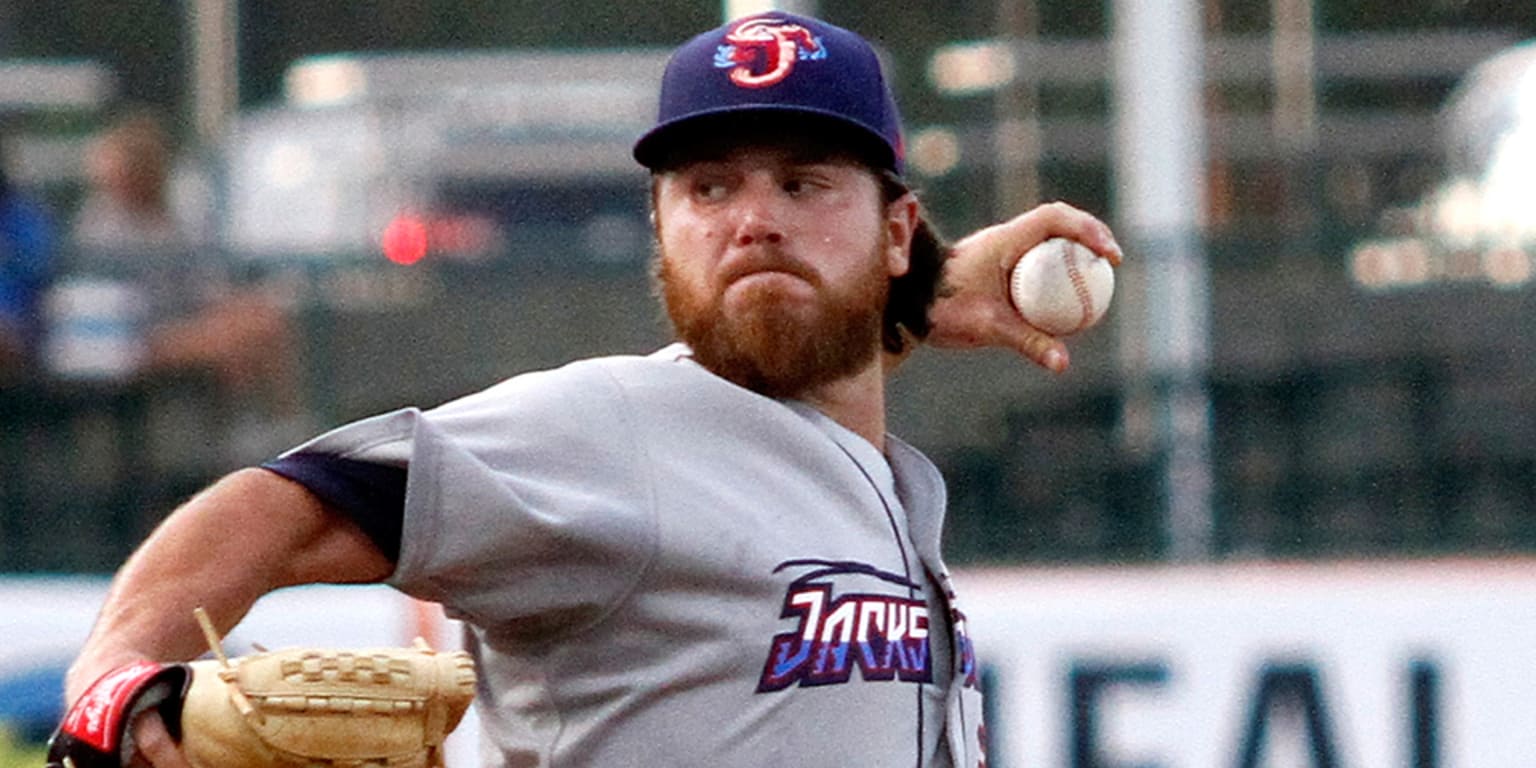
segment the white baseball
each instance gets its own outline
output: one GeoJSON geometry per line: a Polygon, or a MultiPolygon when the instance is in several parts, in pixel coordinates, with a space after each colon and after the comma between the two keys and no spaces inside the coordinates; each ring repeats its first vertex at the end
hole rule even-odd
{"type": "Polygon", "coordinates": [[[1114,271],[1111,263],[1080,243],[1064,238],[1051,238],[1027,251],[1013,268],[1010,279],[1010,296],[1016,309],[1029,324],[1052,335],[1065,336],[1080,332],[1096,324],[1108,308],[1114,289],[1114,271]]]}

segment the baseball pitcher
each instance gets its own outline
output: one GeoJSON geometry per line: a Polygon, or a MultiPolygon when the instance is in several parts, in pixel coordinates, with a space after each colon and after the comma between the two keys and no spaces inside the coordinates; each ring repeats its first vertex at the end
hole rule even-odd
{"type": "Polygon", "coordinates": [[[657,289],[678,341],[649,355],[602,357],[521,376],[432,409],[407,408],[336,428],[264,464],[229,475],[174,512],[124,565],[67,684],[75,706],[54,742],[54,761],[222,768],[256,762],[395,766],[427,763],[472,680],[487,766],[978,766],[984,764],[980,681],[963,605],[940,553],[946,490],[937,469],[919,451],[886,432],[886,377],[918,344],[1007,347],[1055,372],[1068,365],[1064,343],[1024,323],[1007,300],[1007,274],[1022,253],[1050,237],[1070,237],[1118,265],[1121,251],[1103,222],[1071,206],[1051,203],[946,247],[929,226],[905,178],[900,116],[875,50],[859,35],[812,18],[772,11],[695,36],[676,50],[663,76],[657,124],[634,145],[634,158],[651,171],[657,289]],[[430,652],[324,650],[313,658],[247,659],[189,668],[176,665],[209,646],[186,616],[206,605],[212,636],[227,632],[266,591],[311,582],[385,582],[466,622],[472,665],[430,652]],[[397,747],[355,744],[348,718],[373,718],[397,747]],[[235,711],[212,747],[203,710],[235,711]],[[257,679],[260,664],[278,669],[276,681],[257,679]]]}

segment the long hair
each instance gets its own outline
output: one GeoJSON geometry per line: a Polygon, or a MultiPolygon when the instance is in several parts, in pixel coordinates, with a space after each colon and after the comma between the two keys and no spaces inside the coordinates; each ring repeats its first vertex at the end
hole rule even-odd
{"type": "MultiPolygon", "coordinates": [[[[911,340],[922,341],[932,329],[927,313],[942,290],[943,263],[950,256],[950,247],[920,208],[918,223],[913,233],[910,249],[909,269],[905,274],[892,279],[882,325],[882,343],[885,350],[894,354],[904,353],[911,340]]],[[[893,171],[876,171],[880,183],[883,201],[889,205],[912,191],[893,171]]]]}

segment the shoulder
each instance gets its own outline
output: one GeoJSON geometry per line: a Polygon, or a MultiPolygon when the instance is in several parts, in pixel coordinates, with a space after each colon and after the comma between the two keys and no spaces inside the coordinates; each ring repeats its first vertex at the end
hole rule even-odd
{"type": "Polygon", "coordinates": [[[556,368],[518,374],[477,392],[450,401],[428,411],[435,417],[448,417],[486,411],[523,410],[578,401],[589,402],[592,397],[618,397],[626,387],[649,378],[661,376],[684,365],[657,354],[643,356],[626,355],[589,358],[572,362],[556,368]]]}
{"type": "Polygon", "coordinates": [[[297,447],[292,451],[314,451],[400,463],[406,462],[412,445],[432,436],[463,445],[473,451],[492,449],[513,438],[527,442],[560,438],[568,441],[580,435],[612,434],[618,422],[632,419],[631,389],[688,365],[659,353],[648,356],[620,356],[586,359],[553,369],[519,374],[487,388],[428,409],[404,408],[345,424],[297,447]]]}
{"type": "Polygon", "coordinates": [[[612,436],[612,432],[635,424],[637,413],[655,405],[660,401],[687,395],[690,380],[703,372],[690,362],[661,353],[644,356],[613,356],[584,359],[557,368],[516,375],[492,386],[425,411],[424,419],[453,438],[474,440],[479,435],[493,440],[509,434],[569,439],[584,435],[612,436]]]}
{"type": "Polygon", "coordinates": [[[480,391],[446,403],[428,412],[434,418],[461,418],[518,413],[531,414],[547,408],[592,407],[608,402],[620,402],[658,385],[670,388],[684,385],[689,381],[716,378],[686,359],[686,348],[673,345],[648,355],[619,355],[582,359],[557,368],[519,374],[480,391]]]}

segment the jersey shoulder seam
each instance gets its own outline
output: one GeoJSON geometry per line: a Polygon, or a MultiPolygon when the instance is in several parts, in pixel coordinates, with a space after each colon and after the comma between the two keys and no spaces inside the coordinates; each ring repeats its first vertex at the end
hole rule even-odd
{"type": "Polygon", "coordinates": [[[589,621],[561,633],[559,637],[551,639],[557,642],[571,635],[589,631],[605,623],[627,603],[653,568],[658,556],[659,544],[654,473],[651,469],[640,424],[635,420],[639,411],[631,400],[629,389],[622,377],[615,372],[613,362],[618,361],[634,362],[635,358],[611,358],[588,361],[596,364],[592,366],[616,393],[617,415],[623,422],[615,432],[626,434],[634,458],[632,462],[643,509],[648,540],[645,554],[633,569],[627,585],[616,592],[604,610],[589,621]]]}

